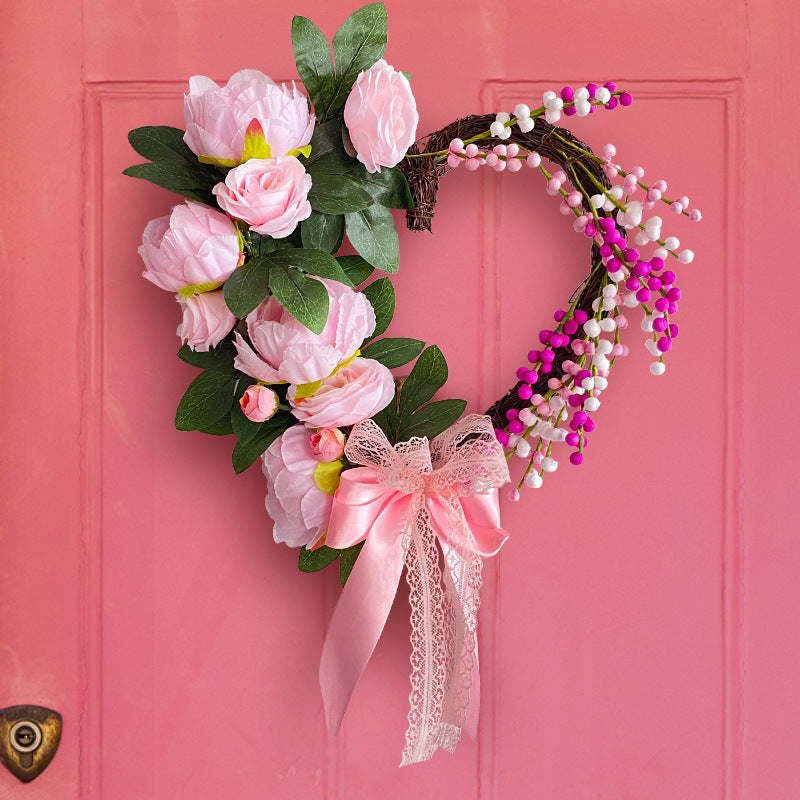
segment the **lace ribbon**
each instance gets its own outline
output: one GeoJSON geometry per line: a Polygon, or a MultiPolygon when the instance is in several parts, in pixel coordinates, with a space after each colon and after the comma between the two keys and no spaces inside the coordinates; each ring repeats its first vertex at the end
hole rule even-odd
{"type": "Polygon", "coordinates": [[[433,440],[416,437],[392,447],[379,427],[370,419],[356,425],[349,436],[345,451],[348,461],[362,466],[344,471],[334,499],[326,543],[338,550],[366,541],[334,612],[322,652],[320,678],[328,729],[337,733],[352,692],[376,645],[392,605],[404,565],[410,589],[412,663],[409,726],[400,766],[429,759],[439,746],[453,753],[464,728],[475,737],[479,702],[476,629],[483,558],[497,553],[508,536],[499,526],[498,488],[509,480],[507,464],[488,417],[474,415],[463,418],[433,440]],[[439,548],[443,554],[444,572],[440,564],[439,548]]]}

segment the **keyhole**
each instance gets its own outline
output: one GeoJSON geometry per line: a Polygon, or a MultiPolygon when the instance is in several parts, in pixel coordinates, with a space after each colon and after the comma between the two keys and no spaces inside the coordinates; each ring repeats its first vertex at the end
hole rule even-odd
{"type": "Polygon", "coordinates": [[[15,742],[19,747],[20,749],[27,750],[36,740],[36,731],[31,727],[26,725],[17,729],[14,735],[15,742]]]}

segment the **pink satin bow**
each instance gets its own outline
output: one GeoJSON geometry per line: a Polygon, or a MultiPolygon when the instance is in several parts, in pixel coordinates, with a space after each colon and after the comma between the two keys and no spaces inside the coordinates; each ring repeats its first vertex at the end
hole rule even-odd
{"type": "Polygon", "coordinates": [[[362,540],[366,541],[334,612],[322,652],[320,680],[329,731],[337,733],[350,697],[378,641],[392,605],[405,564],[412,608],[412,688],[408,730],[401,765],[429,759],[440,746],[453,753],[463,725],[474,738],[477,727],[478,697],[476,621],[483,558],[497,553],[508,536],[500,527],[497,488],[509,480],[507,464],[488,417],[467,416],[431,441],[415,438],[392,447],[372,419],[357,424],[349,436],[345,452],[349,461],[363,466],[343,471],[333,505],[325,544],[341,550],[362,540]],[[436,541],[444,554],[445,572],[441,570],[436,541]]]}

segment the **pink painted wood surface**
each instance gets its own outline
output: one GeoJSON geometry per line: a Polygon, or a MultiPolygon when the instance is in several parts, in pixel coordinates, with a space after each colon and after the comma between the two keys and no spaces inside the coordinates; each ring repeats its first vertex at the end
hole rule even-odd
{"type": "MultiPolygon", "coordinates": [[[[315,672],[326,622],[338,594],[335,575],[298,575],[295,553],[272,543],[258,470],[236,477],[229,466],[230,441],[173,430],[174,406],[195,371],[175,359],[177,314],[170,298],[143,281],[136,249],[146,220],[167,212],[174,196],[119,174],[137,159],[126,143],[127,129],[144,124],[182,124],[181,97],[190,74],[220,78],[249,65],[284,80],[295,76],[288,30],[293,12],[311,16],[330,37],[352,6],[316,0],[260,11],[240,0],[219,4],[58,0],[47,7],[9,1],[0,28],[0,61],[6,81],[2,110],[4,346],[0,352],[3,434],[0,552],[0,706],[32,701],[61,710],[66,721],[61,750],[43,776],[27,787],[0,771],[0,798],[75,799],[435,797],[780,800],[800,797],[800,715],[796,500],[798,435],[789,426],[798,380],[785,366],[797,279],[793,256],[794,214],[773,225],[772,197],[792,197],[795,181],[787,164],[799,117],[786,92],[800,79],[791,33],[799,21],[796,5],[774,0],[652,3],[636,0],[613,12],[599,5],[390,1],[389,61],[412,73],[424,132],[467,113],[499,110],[566,83],[613,77],[636,95],[632,108],[576,121],[572,129],[598,147],[613,140],[624,163],[639,163],[704,209],[704,223],[675,230],[698,257],[682,274],[681,334],[662,379],[652,378],[636,329],[627,336],[634,353],[615,368],[584,467],[558,470],[542,488],[503,508],[511,539],[488,571],[481,615],[483,705],[479,740],[417,767],[398,771],[408,697],[408,612],[402,593],[336,740],[325,732],[315,672]]],[[[399,309],[391,332],[439,343],[452,367],[447,392],[481,410],[506,388],[535,335],[581,280],[587,250],[533,175],[473,175],[460,171],[444,178],[433,236],[402,233],[399,309]]]]}

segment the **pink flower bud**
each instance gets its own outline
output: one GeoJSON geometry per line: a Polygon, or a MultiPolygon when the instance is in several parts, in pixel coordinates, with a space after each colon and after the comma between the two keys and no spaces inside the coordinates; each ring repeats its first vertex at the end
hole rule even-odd
{"type": "Polygon", "coordinates": [[[382,167],[393,167],[401,161],[410,145],[414,143],[419,116],[409,82],[405,76],[380,59],[369,69],[360,73],[353,86],[344,107],[344,120],[357,157],[370,173],[380,172],[382,167]]]}
{"type": "Polygon", "coordinates": [[[344,452],[345,440],[344,434],[337,428],[326,428],[316,432],[311,436],[310,445],[312,454],[315,459],[322,462],[332,462],[339,458],[344,452]]]}
{"type": "Polygon", "coordinates": [[[260,423],[269,419],[276,413],[279,403],[278,397],[274,390],[266,386],[256,384],[248,387],[239,401],[242,411],[249,420],[260,423]]]}

